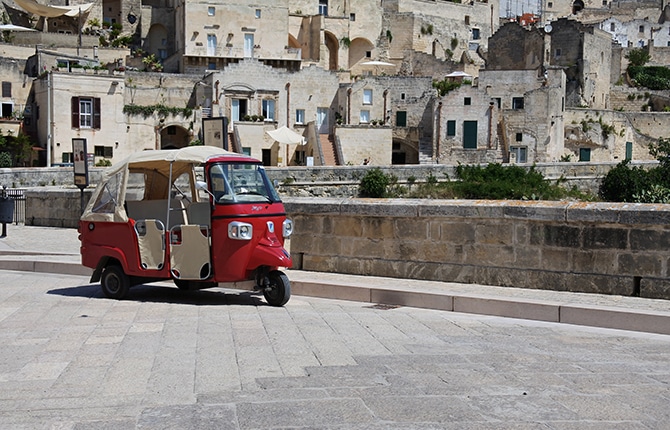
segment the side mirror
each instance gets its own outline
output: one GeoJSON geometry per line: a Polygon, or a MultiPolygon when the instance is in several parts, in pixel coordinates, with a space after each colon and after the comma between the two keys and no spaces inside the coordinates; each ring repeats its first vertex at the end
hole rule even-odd
{"type": "Polygon", "coordinates": [[[196,181],[195,186],[196,190],[205,192],[210,196],[212,197],[212,203],[214,203],[216,199],[215,197],[208,189],[207,183],[203,181],[196,181]]]}

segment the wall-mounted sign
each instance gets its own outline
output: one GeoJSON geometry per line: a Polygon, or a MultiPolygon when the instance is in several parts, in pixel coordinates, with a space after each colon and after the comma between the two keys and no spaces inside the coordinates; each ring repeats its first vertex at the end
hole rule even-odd
{"type": "Polygon", "coordinates": [[[73,138],[72,141],[74,173],[74,182],[78,187],[82,189],[88,186],[89,182],[88,174],[87,149],[87,143],[85,138],[73,138]]]}
{"type": "Polygon", "coordinates": [[[212,118],[202,118],[202,129],[204,145],[213,146],[227,150],[228,150],[228,145],[227,126],[228,122],[226,117],[216,117],[212,118]]]}

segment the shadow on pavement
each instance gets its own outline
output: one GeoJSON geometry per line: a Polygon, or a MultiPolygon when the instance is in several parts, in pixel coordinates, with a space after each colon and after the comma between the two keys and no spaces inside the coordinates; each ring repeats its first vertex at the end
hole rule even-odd
{"type": "MultiPolygon", "coordinates": [[[[249,291],[230,291],[217,288],[209,290],[181,290],[175,287],[170,287],[150,285],[137,285],[132,287],[124,301],[135,301],[159,303],[202,305],[210,306],[229,305],[268,306],[260,297],[260,293],[249,291]]],[[[108,300],[115,300],[106,298],[103,294],[98,284],[85,285],[49,290],[47,294],[59,295],[69,297],[84,297],[108,300]]]]}

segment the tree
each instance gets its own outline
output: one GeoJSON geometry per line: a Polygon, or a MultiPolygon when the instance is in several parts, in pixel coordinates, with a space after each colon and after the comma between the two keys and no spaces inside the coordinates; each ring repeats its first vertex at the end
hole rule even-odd
{"type": "Polygon", "coordinates": [[[629,51],[624,57],[629,60],[629,66],[644,66],[648,62],[649,62],[651,57],[649,53],[646,49],[640,48],[636,48],[629,51]]]}

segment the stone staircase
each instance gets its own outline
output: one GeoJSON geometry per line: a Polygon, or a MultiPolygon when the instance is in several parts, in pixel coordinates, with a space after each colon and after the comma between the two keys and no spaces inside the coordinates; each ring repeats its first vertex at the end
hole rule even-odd
{"type": "Polygon", "coordinates": [[[419,145],[419,164],[434,164],[436,163],[432,156],[433,148],[432,143],[432,139],[428,138],[420,138],[419,145]]]}
{"type": "Polygon", "coordinates": [[[335,143],[328,134],[319,134],[319,138],[324,158],[323,164],[329,166],[335,166],[339,164],[337,158],[337,153],[335,147],[335,143]]]}

